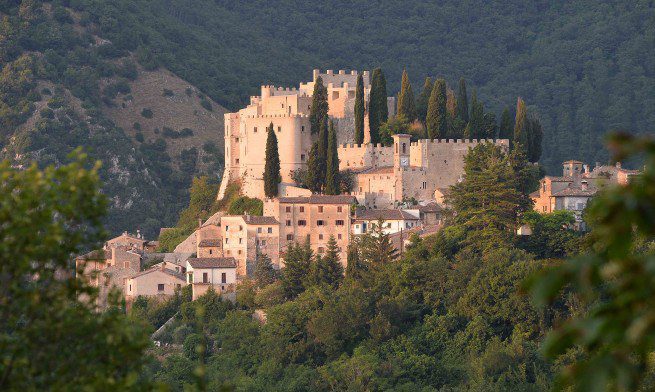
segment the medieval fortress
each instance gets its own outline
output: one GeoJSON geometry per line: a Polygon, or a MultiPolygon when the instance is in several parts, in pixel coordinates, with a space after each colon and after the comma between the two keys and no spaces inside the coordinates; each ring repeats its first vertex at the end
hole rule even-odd
{"type": "MultiPolygon", "coordinates": [[[[306,167],[310,149],[317,135],[311,135],[309,117],[314,86],[318,78],[322,78],[328,92],[329,115],[337,128],[339,148],[340,169],[354,171],[355,185],[352,193],[360,204],[372,208],[390,208],[401,201],[440,201],[444,190],[458,181],[463,173],[463,160],[469,149],[481,142],[491,142],[508,147],[508,140],[422,140],[410,142],[410,135],[395,135],[393,146],[374,145],[369,142],[368,116],[365,115],[365,143],[361,145],[352,144],[354,139],[354,105],[358,72],[328,70],[324,73],[314,69],[312,82],[300,83],[299,88],[286,88],[270,86],[261,86],[261,96],[251,96],[249,105],[237,112],[225,114],[225,169],[218,197],[223,198],[228,181],[241,181],[243,195],[264,199],[263,175],[265,162],[266,130],[272,122],[278,141],[282,182],[279,196],[308,196],[310,191],[297,187],[292,178],[292,172],[306,167]]],[[[363,71],[365,105],[368,106],[370,87],[370,72],[363,71]]],[[[390,118],[395,114],[395,98],[389,96],[387,100],[390,118]]]]}

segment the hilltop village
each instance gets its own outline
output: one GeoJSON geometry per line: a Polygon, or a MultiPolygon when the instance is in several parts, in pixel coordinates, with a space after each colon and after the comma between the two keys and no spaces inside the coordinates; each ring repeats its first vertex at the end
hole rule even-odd
{"type": "MultiPolygon", "coordinates": [[[[237,184],[242,195],[263,201],[263,215],[229,215],[221,210],[199,224],[198,228],[171,253],[158,253],[157,243],[126,232],[106,243],[103,249],[77,257],[77,264],[100,290],[98,306],[105,306],[111,288],[119,288],[128,303],[140,296],[169,296],[183,286],[191,285],[193,300],[210,289],[233,299],[237,284],[252,273],[258,260],[266,258],[277,271],[285,267],[285,254],[294,244],[307,243],[315,255],[321,256],[334,252],[346,270],[349,245],[364,235],[387,235],[396,250],[402,251],[412,235],[427,236],[438,232],[444,223],[449,188],[462,180],[464,173],[464,160],[470,149],[489,142],[506,152],[510,149],[510,138],[502,138],[502,131],[482,137],[450,138],[429,122],[423,138],[415,132],[383,134],[380,124],[397,114],[401,117],[413,109],[402,97],[389,97],[374,86],[376,73],[314,70],[312,80],[295,88],[262,86],[260,95],[250,97],[250,103],[240,111],[225,114],[225,167],[217,198],[223,199],[230,184],[237,184]],[[327,156],[318,166],[321,148],[327,156]]],[[[637,171],[597,164],[593,169],[579,161],[563,162],[562,177],[547,176],[542,179],[538,190],[530,195],[536,211],[544,213],[565,209],[574,212],[576,229],[585,230],[582,214],[588,201],[607,183],[625,184],[637,171]]],[[[517,227],[518,234],[531,235],[530,227],[517,227]]],[[[467,129],[464,136],[477,136],[467,129]]]]}

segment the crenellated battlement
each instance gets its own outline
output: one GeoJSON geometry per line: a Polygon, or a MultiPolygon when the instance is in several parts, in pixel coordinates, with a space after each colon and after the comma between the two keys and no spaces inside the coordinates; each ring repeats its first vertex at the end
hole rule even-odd
{"type": "Polygon", "coordinates": [[[308,118],[309,116],[305,114],[273,114],[269,115],[246,115],[242,116],[242,118],[249,119],[256,119],[283,118],[308,118]]]}

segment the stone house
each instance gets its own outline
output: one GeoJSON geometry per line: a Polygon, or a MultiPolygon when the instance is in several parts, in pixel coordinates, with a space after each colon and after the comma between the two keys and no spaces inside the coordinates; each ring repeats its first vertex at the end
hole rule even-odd
{"type": "Polygon", "coordinates": [[[187,284],[192,285],[192,299],[194,300],[208,291],[212,289],[219,294],[225,294],[234,293],[236,287],[237,277],[237,261],[232,257],[218,257],[214,258],[191,258],[187,260],[186,270],[187,280],[187,284]]]}
{"type": "Polygon", "coordinates": [[[237,274],[242,276],[247,274],[249,266],[254,265],[258,252],[264,254],[270,257],[274,265],[279,268],[279,223],[274,217],[268,216],[238,215],[240,216],[223,216],[221,219],[221,227],[222,257],[232,257],[236,260],[237,266],[237,274]]]}
{"type": "Polygon", "coordinates": [[[179,266],[175,265],[168,265],[165,261],[148,269],[132,275],[127,279],[125,287],[125,295],[126,301],[131,302],[139,296],[171,296],[178,290],[185,286],[186,282],[184,274],[179,270],[179,266]]]}
{"type": "Polygon", "coordinates": [[[421,226],[421,221],[417,210],[414,215],[408,211],[396,209],[386,209],[384,210],[365,210],[357,211],[352,226],[352,233],[355,235],[365,234],[372,231],[382,219],[382,231],[386,234],[391,234],[421,226]]]}

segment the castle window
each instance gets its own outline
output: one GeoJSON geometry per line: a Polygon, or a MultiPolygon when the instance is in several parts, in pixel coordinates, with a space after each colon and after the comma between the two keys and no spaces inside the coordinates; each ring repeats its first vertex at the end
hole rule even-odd
{"type": "Polygon", "coordinates": [[[304,206],[301,206],[299,209],[299,210],[301,213],[304,212],[304,206]]]}
{"type": "Polygon", "coordinates": [[[239,142],[239,138],[238,137],[234,140],[237,142],[239,142]]]}
{"type": "Polygon", "coordinates": [[[272,234],[273,229],[271,228],[273,227],[269,227],[267,230],[268,233],[271,234],[272,234]]]}
{"type": "Polygon", "coordinates": [[[303,124],[301,127],[301,132],[304,132],[305,131],[305,127],[303,124]]]}
{"type": "Polygon", "coordinates": [[[262,240],[261,243],[262,246],[265,246],[266,244],[266,240],[262,240]]]}
{"type": "Polygon", "coordinates": [[[291,220],[286,220],[286,226],[291,226],[291,220]]]}
{"type": "Polygon", "coordinates": [[[284,108],[284,103],[281,103],[281,107],[284,108]]]}
{"type": "Polygon", "coordinates": [[[228,244],[229,242],[229,238],[225,238],[225,244],[228,244]]]}
{"type": "Polygon", "coordinates": [[[262,228],[260,227],[257,228],[257,233],[262,233],[262,228]]]}
{"type": "Polygon", "coordinates": [[[278,132],[281,132],[281,126],[278,126],[278,130],[277,128],[278,132]]]}
{"type": "Polygon", "coordinates": [[[325,222],[322,220],[317,220],[317,226],[324,226],[325,222]]]}
{"type": "Polygon", "coordinates": [[[256,133],[257,133],[257,127],[254,127],[253,132],[256,133]]]}
{"type": "Polygon", "coordinates": [[[235,164],[239,164],[239,160],[237,157],[235,160],[235,164]]]}
{"type": "Polygon", "coordinates": [[[402,143],[402,153],[405,154],[406,152],[406,143],[402,143]]]}
{"type": "Polygon", "coordinates": [[[338,234],[338,236],[337,236],[340,241],[342,238],[342,234],[338,234]]]}
{"type": "Polygon", "coordinates": [[[287,234],[286,238],[288,242],[289,241],[292,241],[293,239],[293,234],[287,234]]]}
{"type": "Polygon", "coordinates": [[[305,155],[303,154],[301,154],[301,162],[304,162],[305,160],[305,155]]]}
{"type": "Polygon", "coordinates": [[[227,279],[226,278],[226,273],[221,273],[221,283],[226,283],[227,279]]]}
{"type": "Polygon", "coordinates": [[[342,212],[343,207],[342,206],[338,206],[337,208],[337,212],[342,212]]]}
{"type": "Polygon", "coordinates": [[[319,234],[319,240],[323,240],[323,234],[319,234]]]}
{"type": "Polygon", "coordinates": [[[297,226],[306,226],[306,221],[304,220],[298,220],[297,224],[299,225],[297,226]]]}
{"type": "Polygon", "coordinates": [[[213,255],[213,251],[211,248],[209,251],[210,256],[212,253],[213,255]]]}
{"type": "Polygon", "coordinates": [[[240,238],[239,239],[239,244],[242,244],[242,240],[244,239],[240,238]]]}
{"type": "Polygon", "coordinates": [[[242,250],[238,250],[238,255],[241,255],[242,254],[242,250]]]}
{"type": "Polygon", "coordinates": [[[164,286],[166,285],[162,284],[158,284],[158,290],[159,292],[163,292],[164,290],[164,286]]]}
{"type": "Polygon", "coordinates": [[[289,213],[291,212],[291,208],[292,207],[288,206],[286,207],[285,208],[285,212],[289,213]]]}
{"type": "Polygon", "coordinates": [[[344,220],[336,220],[335,223],[335,225],[340,226],[344,226],[344,220]]]}
{"type": "Polygon", "coordinates": [[[318,249],[318,253],[320,254],[324,253],[324,249],[323,247],[319,247],[318,249]]]}
{"type": "Polygon", "coordinates": [[[319,213],[323,213],[324,211],[323,206],[318,206],[318,211],[319,213]]]}

